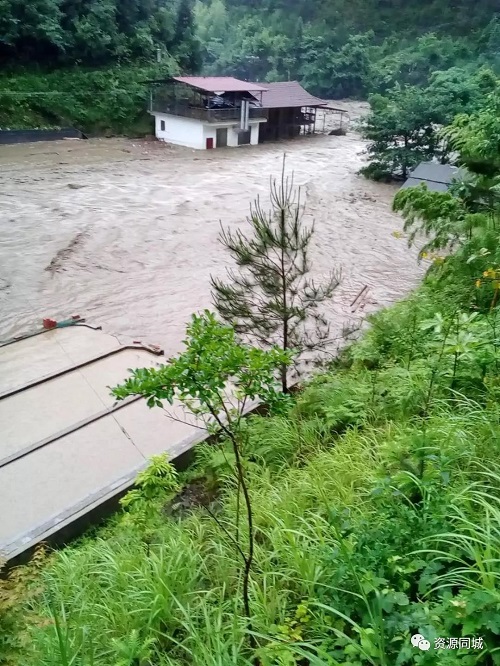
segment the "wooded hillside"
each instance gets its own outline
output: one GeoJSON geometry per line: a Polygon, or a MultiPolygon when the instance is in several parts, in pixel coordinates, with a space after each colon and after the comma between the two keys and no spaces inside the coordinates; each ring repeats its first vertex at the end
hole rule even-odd
{"type": "Polygon", "coordinates": [[[371,92],[382,92],[395,83],[425,84],[430,72],[458,65],[463,66],[485,64],[500,66],[500,8],[495,0],[480,0],[474,3],[474,12],[466,0],[426,0],[416,3],[409,3],[402,0],[318,0],[314,2],[277,0],[249,1],[225,0],[197,1],[196,15],[205,71],[212,73],[223,71],[244,77],[264,80],[299,79],[313,92],[329,97],[364,96],[371,92]]]}
{"type": "Polygon", "coordinates": [[[0,129],[41,128],[73,125],[88,133],[145,134],[151,131],[151,122],[146,112],[148,91],[145,81],[153,76],[167,76],[179,71],[197,71],[201,66],[200,53],[190,0],[35,0],[27,4],[24,0],[0,0],[0,66],[4,69],[0,81],[0,129]]]}
{"type": "Polygon", "coordinates": [[[118,61],[147,61],[157,57],[158,50],[177,56],[183,67],[194,68],[200,67],[190,5],[187,0],[85,0],[34,0],[28,3],[23,0],[0,0],[0,62],[5,65],[49,67],[73,65],[102,66],[118,61]]]}

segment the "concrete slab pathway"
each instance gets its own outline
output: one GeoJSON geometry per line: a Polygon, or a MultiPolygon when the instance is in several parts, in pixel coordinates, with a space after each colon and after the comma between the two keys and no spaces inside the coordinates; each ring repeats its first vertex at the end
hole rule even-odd
{"type": "MultiPolygon", "coordinates": [[[[198,428],[173,421],[161,409],[150,410],[142,399],[116,403],[108,388],[124,380],[130,368],[153,366],[162,362],[163,358],[143,348],[120,347],[115,338],[89,328],[77,326],[66,329],[58,329],[0,348],[0,557],[11,559],[130,485],[151,456],[166,451],[174,459],[206,435],[198,428]],[[100,355],[104,357],[74,369],[70,369],[100,355]]],[[[179,418],[185,417],[177,406],[172,412],[179,418]]]]}

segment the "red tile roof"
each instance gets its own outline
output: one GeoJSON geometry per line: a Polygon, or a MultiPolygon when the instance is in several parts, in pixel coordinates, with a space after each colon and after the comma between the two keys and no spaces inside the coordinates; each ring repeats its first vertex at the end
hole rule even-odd
{"type": "Polygon", "coordinates": [[[266,83],[267,90],[262,94],[262,104],[263,108],[278,108],[282,107],[287,108],[293,107],[320,106],[326,106],[327,102],[314,96],[309,93],[296,81],[266,83]]]}
{"type": "Polygon", "coordinates": [[[205,77],[181,76],[172,78],[176,81],[184,83],[200,90],[207,92],[244,92],[257,91],[261,92],[267,89],[258,84],[247,82],[231,77],[205,77]]]}

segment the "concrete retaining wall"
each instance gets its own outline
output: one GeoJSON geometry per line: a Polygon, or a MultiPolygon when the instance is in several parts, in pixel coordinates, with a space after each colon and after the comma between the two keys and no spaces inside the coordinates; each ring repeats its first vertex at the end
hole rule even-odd
{"type": "Polygon", "coordinates": [[[41,129],[25,130],[0,130],[0,144],[12,144],[30,142],[61,140],[67,138],[86,138],[82,132],[74,128],[66,128],[58,130],[45,130],[41,129]]]}

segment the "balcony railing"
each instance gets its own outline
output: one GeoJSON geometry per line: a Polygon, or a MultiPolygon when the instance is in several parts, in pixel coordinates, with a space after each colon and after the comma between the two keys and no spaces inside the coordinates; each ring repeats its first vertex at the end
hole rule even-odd
{"type": "MultiPolygon", "coordinates": [[[[237,107],[233,108],[208,108],[200,107],[185,103],[165,100],[161,98],[152,99],[152,112],[163,113],[195,119],[210,123],[240,121],[241,109],[237,107]]],[[[249,107],[249,119],[267,119],[267,110],[261,108],[249,107]]]]}

